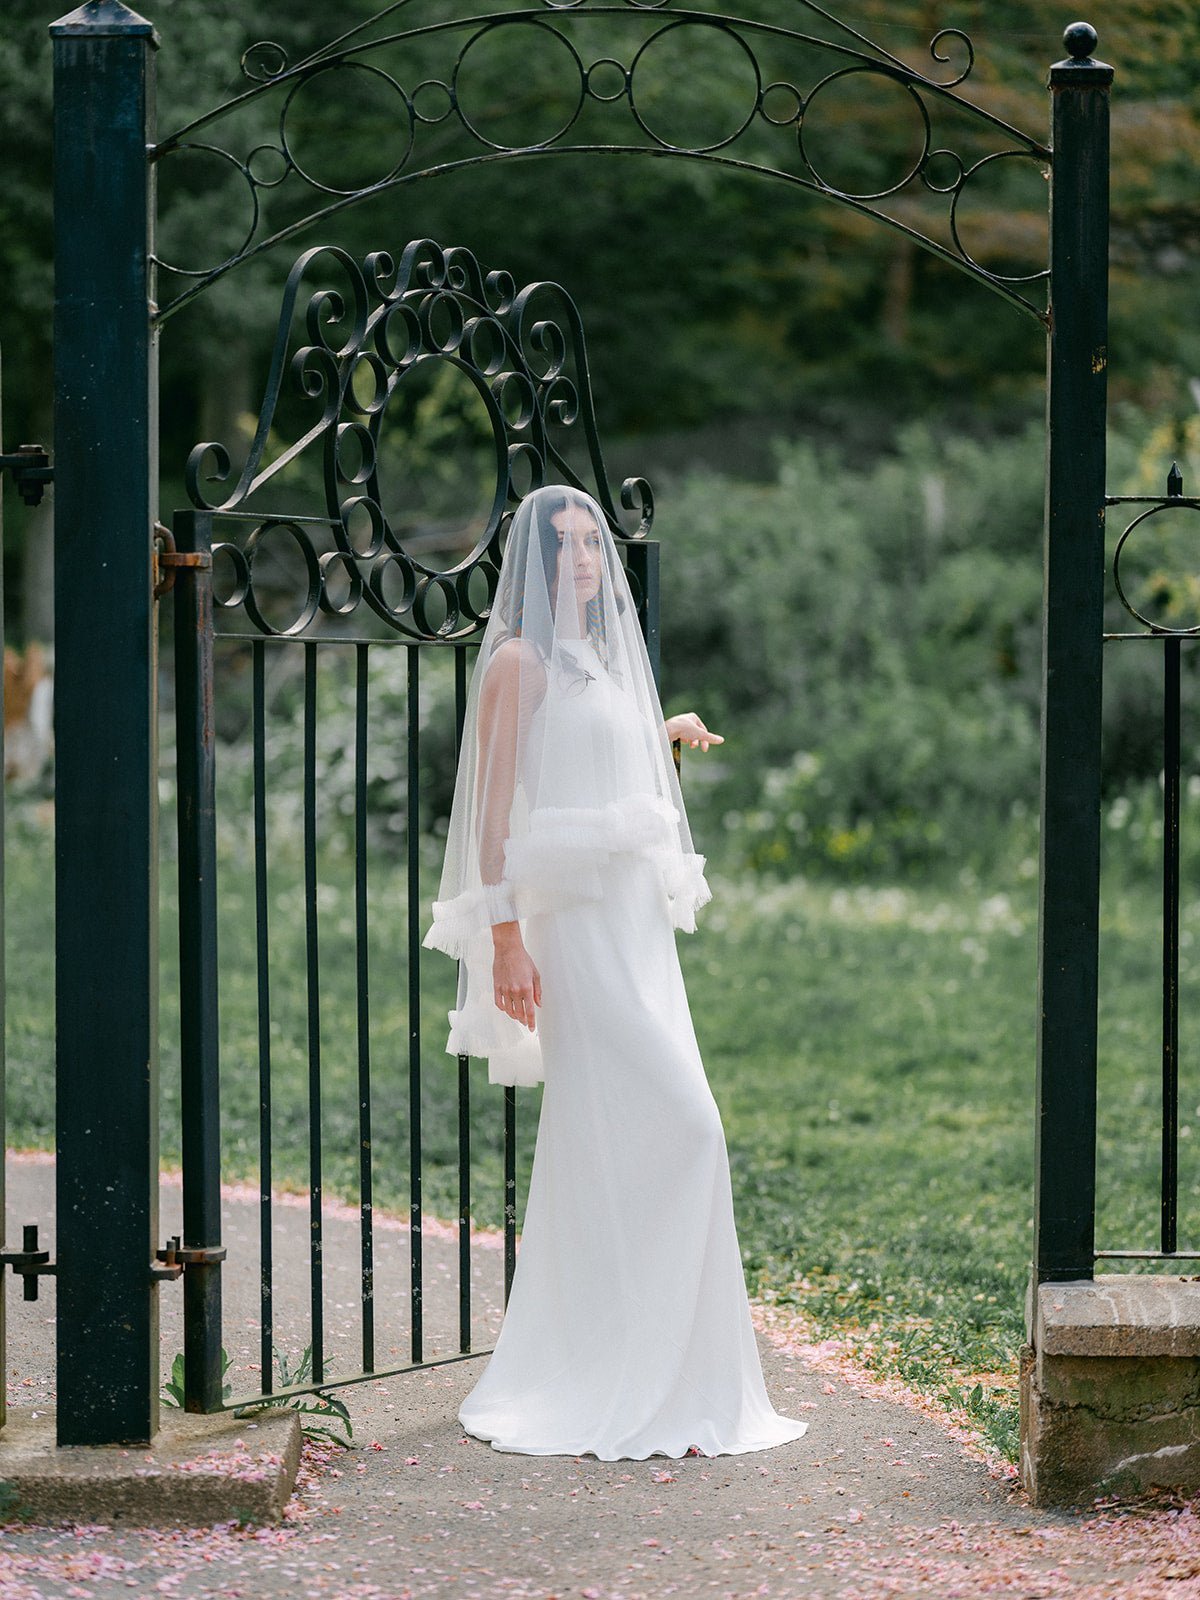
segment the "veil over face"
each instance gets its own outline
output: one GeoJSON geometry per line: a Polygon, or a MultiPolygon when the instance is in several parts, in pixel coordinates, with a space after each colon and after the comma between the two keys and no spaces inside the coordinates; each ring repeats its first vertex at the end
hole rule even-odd
{"type": "Polygon", "coordinates": [[[548,486],[526,496],[513,518],[502,561],[499,582],[471,679],[441,882],[424,945],[460,958],[457,1007],[451,1010],[447,1051],[487,1057],[491,1082],[535,1084],[545,1076],[538,1035],[494,1005],[491,925],[570,907],[604,895],[604,867],[614,855],[633,852],[657,865],[674,927],[694,932],[696,910],[711,898],[702,855],[695,854],[658,695],[629,586],[603,511],[593,498],[572,488],[548,486]]]}

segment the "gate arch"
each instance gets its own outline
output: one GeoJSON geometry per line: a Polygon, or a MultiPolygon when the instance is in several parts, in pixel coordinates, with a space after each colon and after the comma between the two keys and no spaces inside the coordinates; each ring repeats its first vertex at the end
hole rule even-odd
{"type": "MultiPolygon", "coordinates": [[[[171,315],[253,254],[357,200],[447,170],[436,163],[354,190],[258,239],[258,194],[297,180],[286,142],[238,154],[192,136],[214,132],[222,116],[389,47],[354,30],[293,68],[269,50],[248,59],[263,81],[159,143],[153,126],[155,28],[118,0],[90,0],[52,26],[55,62],[56,240],[55,370],[58,826],[56,832],[57,1161],[59,1338],[57,1431],[59,1444],[149,1440],[158,1426],[157,1280],[180,1271],[174,1253],[157,1250],[157,813],[154,748],[156,626],[151,545],[157,510],[157,340],[171,315]],[[205,143],[250,186],[254,222],[242,247],[226,260],[173,275],[186,286],[161,305],[158,286],[174,274],[154,255],[156,170],[188,143],[205,143]],[[109,1170],[95,1161],[97,1145],[113,1154],[109,1170]]],[[[827,36],[652,0],[545,0],[477,21],[492,32],[517,25],[558,33],[587,22],[703,28],[757,62],[764,47],[812,50],[837,63],[834,72],[801,81],[755,68],[753,110],[733,139],[796,133],[796,170],[704,145],[675,146],[651,130],[631,144],[579,144],[576,153],[711,162],[787,182],[875,217],[972,276],[1047,328],[1048,375],[1034,1283],[1091,1276],[1094,1262],[1095,1092],[1099,855],[1099,760],[1107,337],[1108,105],[1113,69],[1092,57],[1097,34],[1084,22],[1066,31],[1067,58],[1050,66],[1051,138],[1043,145],[954,92],[973,53],[955,29],[935,35],[933,60],[946,75],[921,75],[808,0],[792,0],[827,36]],[[885,80],[918,106],[920,148],[897,188],[920,187],[945,205],[941,238],[921,233],[885,208],[886,195],[858,195],[824,181],[807,160],[802,124],[829,86],[852,73],[885,80]],[[958,232],[957,199],[989,164],[1019,158],[1051,168],[1050,247],[1045,268],[1011,280],[982,268],[958,232]],[[934,142],[935,111],[953,110],[999,143],[980,160],[934,142]],[[1032,297],[1043,279],[1050,294],[1044,309],[1032,297]]],[[[594,54],[582,85],[589,114],[622,104],[635,113],[634,58],[594,54]]],[[[543,159],[572,147],[544,139],[473,154],[476,162],[543,159]]],[[[440,38],[466,23],[447,21],[394,37],[440,38]]],[[[414,3],[395,0],[366,29],[414,3]]]]}
{"type": "Polygon", "coordinates": [[[242,70],[252,86],[164,137],[151,148],[151,159],[160,166],[186,153],[203,153],[235,171],[247,188],[249,225],[240,248],[208,268],[154,258],[169,295],[157,314],[164,321],[229,272],[271,247],[367,198],[469,167],[570,155],[645,156],[710,164],[780,182],[871,216],[1045,323],[1046,311],[1032,300],[1033,286],[1050,278],[1046,265],[1020,275],[990,271],[973,257],[959,227],[958,203],[981,171],[1005,160],[1030,160],[1049,168],[1051,147],[957,93],[975,66],[974,46],[961,28],[942,28],[928,43],[931,62],[947,70],[940,78],[919,72],[810,0],[791,0],[812,19],[826,22],[826,35],[661,0],[544,0],[537,6],[450,19],[364,39],[413,0],[401,0],[293,65],[280,45],[265,39],[242,54],[242,70]],[[304,91],[326,79],[357,73],[387,84],[400,120],[398,157],[373,183],[343,187],[323,181],[304,166],[292,122],[304,91]],[[810,146],[807,123],[819,123],[822,94],[853,79],[896,86],[917,114],[916,151],[892,182],[875,192],[854,192],[824,177],[810,146]],[[462,85],[471,52],[504,35],[522,36],[534,60],[547,41],[569,78],[568,111],[558,126],[514,140],[487,137],[462,85]],[[680,52],[727,40],[734,61],[749,75],[740,120],[710,140],[672,139],[647,109],[638,83],[668,40],[680,52]],[[223,127],[246,107],[265,98],[279,105],[275,143],[220,142],[223,127]],[[889,213],[880,202],[920,189],[943,205],[940,239],[889,213]],[[268,232],[264,198],[289,187],[309,190],[320,201],[297,218],[268,232]],[[598,16],[631,38],[624,59],[583,49],[572,37],[598,16]],[[446,49],[438,70],[414,83],[403,71],[403,52],[431,42],[446,49]],[[575,136],[586,111],[598,108],[613,122],[620,114],[627,139],[602,142],[575,136]],[[961,154],[934,132],[955,115],[995,147],[961,154]],[[422,143],[431,128],[448,126],[459,134],[466,150],[425,163],[422,143]]]}

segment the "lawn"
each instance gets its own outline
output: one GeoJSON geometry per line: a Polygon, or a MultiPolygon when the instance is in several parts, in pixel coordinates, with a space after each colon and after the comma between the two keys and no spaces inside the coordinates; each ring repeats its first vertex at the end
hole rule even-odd
{"type": "MultiPolygon", "coordinates": [[[[1012,1456],[1016,1445],[1016,1366],[1031,1245],[1036,929],[1036,888],[1028,860],[1004,883],[978,883],[969,871],[937,888],[755,882],[710,870],[715,899],[701,912],[699,932],[678,939],[698,1038],[727,1132],[739,1233],[751,1293],[796,1304],[819,1334],[849,1338],[867,1362],[948,1400],[971,1399],[981,1428],[1012,1456]]],[[[1158,935],[1153,884],[1107,890],[1104,910],[1099,1241],[1106,1247],[1154,1247],[1157,1221],[1158,935]]],[[[51,824],[34,805],[10,805],[8,866],[8,1140],[14,1147],[52,1144],[51,824]]],[[[376,863],[371,880],[371,1029],[376,1207],[408,1211],[408,1049],[404,871],[376,863]]],[[[226,1178],[257,1176],[257,1030],[251,858],[244,828],[228,830],[220,863],[223,1155],[226,1178]]],[[[355,1198],[358,1160],[352,868],[346,856],[323,855],[320,886],[322,1127],[327,1191],[355,1198]]],[[[303,874],[297,853],[276,851],[271,882],[274,1180],[301,1188],[308,1176],[303,874]]],[[[423,1210],[449,1219],[457,1215],[456,1063],[443,1049],[455,967],[440,953],[422,952],[423,1210]]],[[[174,865],[168,830],[163,866],[162,1149],[168,1163],[179,1159],[174,865]]],[[[502,1215],[502,1095],[472,1062],[472,1206],[478,1223],[498,1226],[502,1215]]],[[[1186,1244],[1200,1186],[1190,1124],[1200,1111],[1186,1065],[1195,1056],[1195,988],[1188,960],[1200,902],[1184,902],[1184,1089],[1181,1095],[1181,1240],[1186,1244]]],[[[518,1091],[519,1195],[525,1193],[540,1091],[518,1091]]],[[[423,868],[423,930],[435,881],[429,859],[423,868]]]]}

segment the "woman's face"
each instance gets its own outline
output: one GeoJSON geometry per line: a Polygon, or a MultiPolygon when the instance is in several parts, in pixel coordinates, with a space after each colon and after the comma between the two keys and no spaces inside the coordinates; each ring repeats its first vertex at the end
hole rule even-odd
{"type": "Polygon", "coordinates": [[[557,534],[558,552],[555,581],[556,596],[562,574],[571,567],[574,577],[574,592],[580,608],[598,592],[601,584],[601,534],[593,516],[585,507],[572,504],[554,514],[551,520],[557,534]]]}

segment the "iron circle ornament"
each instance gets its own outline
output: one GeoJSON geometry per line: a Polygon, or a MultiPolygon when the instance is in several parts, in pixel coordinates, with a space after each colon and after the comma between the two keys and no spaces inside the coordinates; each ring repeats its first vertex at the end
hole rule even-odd
{"type": "Polygon", "coordinates": [[[363,592],[363,579],[361,571],[353,555],[343,550],[335,549],[321,554],[318,558],[320,578],[319,605],[324,614],[335,617],[352,615],[358,606],[363,592]],[[340,603],[331,596],[329,580],[330,571],[339,567],[343,571],[347,584],[347,593],[340,603]]]}
{"type": "Polygon", "coordinates": [[[371,417],[385,409],[389,396],[389,373],[386,363],[376,351],[363,348],[352,357],[345,389],[344,404],[360,416],[371,417]]]}
{"type": "Polygon", "coordinates": [[[657,29],[644,40],[631,61],[628,76],[628,93],[630,108],[639,129],[662,150],[692,154],[702,154],[723,149],[741,137],[752,123],[760,108],[763,90],[761,73],[756,56],[741,34],[719,19],[690,17],[674,19],[657,29]],[[679,34],[682,40],[684,29],[693,40],[720,38],[730,40],[749,65],[752,83],[745,112],[733,130],[708,142],[686,143],[673,142],[649,124],[645,110],[638,103],[637,75],[653,50],[672,35],[679,34]]]}
{"type": "Polygon", "coordinates": [[[442,290],[434,290],[425,299],[419,311],[419,321],[427,348],[433,355],[454,356],[462,345],[466,327],[466,321],[461,303],[454,293],[442,290]]]}
{"type": "Polygon", "coordinates": [[[253,147],[246,157],[246,168],[255,186],[260,189],[277,187],[286,180],[293,169],[286,151],[277,145],[266,143],[253,147]]]}
{"type": "Polygon", "coordinates": [[[1189,637],[1200,636],[1200,620],[1190,627],[1178,628],[1166,627],[1160,622],[1156,622],[1140,611],[1130,598],[1122,581],[1121,564],[1128,542],[1136,530],[1154,517],[1169,511],[1199,511],[1200,506],[1177,497],[1170,497],[1154,504],[1131,521],[1118,539],[1113,556],[1113,581],[1115,590],[1125,610],[1154,634],[1166,637],[1189,637]]]}
{"type": "Polygon", "coordinates": [[[313,70],[302,74],[288,92],[280,113],[279,143],[290,165],[304,181],[319,192],[337,196],[352,196],[383,185],[396,178],[406,166],[413,151],[417,121],[412,100],[396,79],[382,68],[360,60],[341,59],[317,65],[313,70]],[[402,109],[402,114],[389,125],[403,129],[398,152],[373,181],[337,184],[323,181],[297,155],[294,145],[295,131],[289,131],[289,121],[297,115],[297,105],[303,110],[305,99],[314,95],[328,94],[336,101],[338,93],[320,80],[332,78],[336,74],[364,74],[372,84],[383,84],[402,109]]]}
{"type": "Polygon", "coordinates": [[[798,124],[804,112],[805,105],[804,96],[794,84],[780,79],[764,86],[759,99],[759,114],[764,122],[775,128],[785,128],[798,124]]]}
{"type": "Polygon", "coordinates": [[[421,352],[423,343],[423,330],[416,307],[400,299],[390,304],[374,330],[374,346],[383,359],[397,369],[403,369],[417,359],[421,352]],[[398,331],[393,333],[393,323],[398,331]]]}
{"type": "Polygon", "coordinates": [[[340,504],[338,523],[346,552],[361,561],[372,561],[384,550],[387,531],[386,520],[378,500],[369,494],[349,497],[340,504]],[[356,542],[355,525],[365,519],[369,532],[369,537],[364,545],[356,542]]]}
{"type": "Polygon", "coordinates": [[[898,193],[907,187],[922,170],[929,156],[932,143],[932,128],[928,109],[916,86],[904,77],[882,65],[857,65],[838,69],[822,78],[808,94],[803,115],[797,123],[797,137],[801,157],[820,188],[858,202],[882,199],[898,193]],[[904,175],[894,182],[878,190],[860,190],[845,188],[831,183],[822,174],[813,158],[806,135],[814,104],[832,85],[858,77],[873,77],[894,85],[908,96],[918,113],[920,133],[920,150],[904,175]]]}
{"type": "Polygon", "coordinates": [[[187,277],[206,277],[220,272],[239,259],[250,246],[256,234],[260,219],[259,186],[248,165],[229,152],[214,144],[196,141],[188,141],[176,144],[154,155],[154,159],[159,171],[168,158],[199,154],[216,157],[220,162],[234,170],[246,183],[250,199],[250,214],[249,223],[239,244],[216,265],[202,268],[188,268],[178,265],[156,251],[152,259],[160,269],[187,277]]]}
{"type": "Polygon", "coordinates": [[[962,158],[954,151],[944,148],[929,150],[920,170],[921,181],[932,193],[944,195],[956,195],[964,180],[966,169],[962,158]],[[950,169],[940,182],[933,169],[939,163],[950,169]]]}
{"type": "Polygon", "coordinates": [[[630,74],[621,62],[611,57],[601,57],[593,61],[586,71],[585,78],[585,85],[588,95],[600,104],[611,104],[627,96],[630,90],[630,74]],[[619,76],[619,81],[611,92],[604,92],[595,85],[597,76],[614,70],[619,76]]]}
{"type": "Polygon", "coordinates": [[[246,557],[241,547],[232,541],[219,541],[212,545],[213,577],[213,606],[218,609],[236,610],[244,605],[250,582],[250,574],[246,557]],[[222,594],[217,586],[221,564],[227,560],[232,569],[232,584],[228,592],[222,594]]]}
{"type": "Polygon", "coordinates": [[[341,482],[350,485],[366,485],[376,471],[376,447],[375,438],[370,428],[361,422],[352,420],[338,424],[335,435],[334,452],[338,477],[341,482]],[[358,459],[354,460],[352,452],[358,450],[358,459]]]}
{"type": "MultiPolygon", "coordinates": [[[[586,96],[586,71],[581,57],[572,42],[555,28],[538,19],[518,16],[490,22],[476,32],[463,47],[455,63],[451,85],[457,115],[463,126],[478,142],[496,152],[543,149],[561,141],[577,121],[586,96]],[[516,143],[489,138],[464,109],[463,74],[471,53],[485,40],[505,29],[520,29],[526,35],[539,41],[549,37],[565,54],[565,58],[575,79],[575,88],[568,93],[566,115],[560,120],[556,115],[553,129],[525,142],[516,143]]],[[[537,58],[527,49],[524,54],[527,70],[533,72],[537,58]]]]}
{"type": "Polygon", "coordinates": [[[418,122],[427,126],[436,126],[444,122],[455,112],[455,100],[451,85],[440,79],[426,79],[415,87],[411,96],[414,115],[418,122]],[[430,100],[438,102],[434,110],[427,107],[430,100]]]}
{"type": "Polygon", "coordinates": [[[297,521],[282,517],[271,517],[257,524],[248,536],[243,546],[248,570],[248,580],[243,603],[247,616],[262,634],[277,637],[290,637],[303,634],[319,612],[323,587],[323,575],[319,559],[311,541],[297,521]],[[267,546],[265,540],[278,531],[288,535],[301,556],[306,580],[306,592],[296,616],[288,625],[279,628],[269,621],[259,601],[255,577],[255,568],[267,546]]]}
{"type": "Polygon", "coordinates": [[[382,552],[372,566],[367,590],[374,610],[387,621],[400,625],[411,613],[417,588],[417,575],[411,559],[401,550],[388,548],[382,552]],[[403,586],[400,603],[394,607],[388,600],[385,591],[389,576],[395,569],[400,572],[403,586]]]}
{"type": "Polygon", "coordinates": [[[414,620],[425,637],[448,637],[459,622],[458,592],[456,583],[446,575],[434,574],[424,579],[417,587],[413,597],[411,609],[414,620]],[[429,598],[432,593],[442,596],[445,608],[445,615],[441,622],[434,622],[429,607],[429,598]]]}
{"type": "Polygon", "coordinates": [[[977,173],[996,162],[1015,159],[1026,161],[1037,161],[1042,159],[1032,152],[1017,150],[1004,150],[984,156],[963,171],[952,191],[946,191],[952,194],[948,219],[950,231],[956,248],[964,260],[978,271],[987,273],[1006,283],[1023,283],[1036,281],[1048,277],[1048,268],[1043,268],[1024,274],[1007,274],[985,267],[971,255],[962,241],[959,230],[958,206],[962,196],[977,173]]]}

